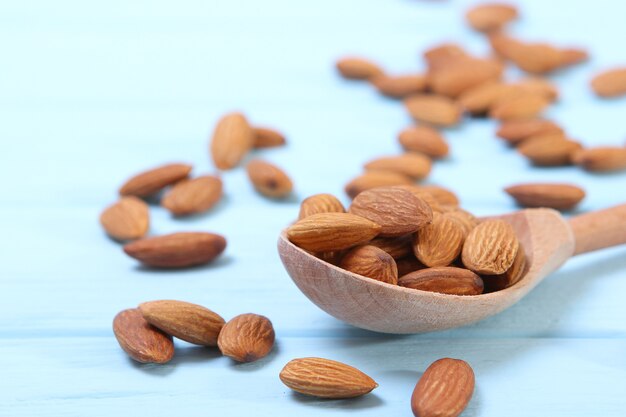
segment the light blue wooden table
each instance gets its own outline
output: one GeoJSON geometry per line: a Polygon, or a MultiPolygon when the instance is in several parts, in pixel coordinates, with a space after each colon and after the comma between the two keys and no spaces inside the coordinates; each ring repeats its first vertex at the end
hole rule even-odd
{"type": "MultiPolygon", "coordinates": [[[[341,81],[333,71],[333,60],[346,52],[371,56],[396,73],[420,68],[419,51],[441,40],[462,40],[473,52],[486,52],[485,42],[461,23],[466,1],[316,1],[133,1],[24,0],[0,3],[0,167],[3,183],[0,205],[1,254],[0,329],[0,416],[272,416],[410,416],[409,397],[417,378],[434,359],[447,356],[466,359],[476,369],[477,391],[464,416],[625,416],[626,408],[626,246],[574,259],[515,307],[494,318],[466,328],[425,335],[397,337],[374,334],[349,327],[318,310],[294,287],[278,260],[275,244],[279,231],[297,215],[299,198],[321,191],[342,195],[342,187],[370,157],[399,152],[394,135],[410,122],[399,104],[378,96],[368,86],[341,81]],[[177,221],[158,208],[153,209],[153,235],[180,230],[211,230],[228,236],[226,255],[209,267],[177,272],[146,272],[101,233],[97,220],[100,210],[116,198],[116,188],[129,174],[169,160],[193,162],[196,173],[212,172],[207,151],[208,136],[218,116],[232,109],[243,109],[254,123],[276,126],[288,134],[289,147],[257,153],[287,169],[295,181],[298,197],[283,203],[269,202],[253,192],[242,169],[224,173],[226,199],[209,215],[177,221]],[[247,311],[268,315],[275,324],[278,340],[274,353],[256,364],[236,365],[216,352],[179,343],[175,359],[166,366],[140,366],[127,359],[111,334],[111,319],[120,310],[150,299],[174,298],[206,305],[228,318],[247,311]],[[289,359],[303,356],[323,356],[358,366],[381,384],[373,394],[354,401],[319,401],[292,394],[278,379],[278,372],[289,359]]],[[[513,28],[521,36],[589,47],[594,60],[556,77],[564,99],[549,113],[585,144],[623,144],[626,99],[602,102],[588,92],[587,81],[595,69],[626,62],[622,3],[608,0],[585,1],[525,1],[523,6],[524,20],[513,28]]],[[[453,151],[450,159],[436,165],[430,181],[455,189],[468,209],[482,215],[514,210],[502,187],[521,180],[573,181],[587,188],[589,194],[580,211],[603,208],[626,200],[626,174],[590,175],[573,168],[534,169],[494,138],[495,124],[477,120],[447,133],[453,151]]]]}

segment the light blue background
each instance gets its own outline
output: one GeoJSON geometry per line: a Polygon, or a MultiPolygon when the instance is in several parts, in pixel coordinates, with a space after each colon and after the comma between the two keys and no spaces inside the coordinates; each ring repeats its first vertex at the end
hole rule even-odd
{"type": "MultiPolygon", "coordinates": [[[[277,232],[297,216],[299,198],[323,191],[343,196],[342,187],[372,157],[400,152],[394,135],[411,122],[398,103],[382,98],[366,85],[341,81],[332,69],[335,58],[347,53],[372,57],[394,73],[422,69],[419,51],[437,42],[456,39],[478,54],[488,50],[483,38],[467,29],[462,20],[467,1],[285,1],[21,1],[0,3],[0,167],[4,181],[0,198],[1,262],[0,319],[0,416],[240,416],[410,415],[409,396],[418,377],[432,360],[449,355],[470,361],[477,375],[477,392],[464,416],[623,416],[626,412],[626,248],[622,247],[574,259],[519,304],[503,314],[467,328],[410,337],[381,336],[346,326],[312,306],[290,281],[279,262],[275,248],[277,232]],[[208,215],[176,221],[158,207],[152,210],[152,235],[181,230],[211,230],[228,236],[226,254],[212,266],[180,272],[149,272],[140,268],[102,233],[97,220],[101,209],[115,200],[119,183],[136,171],[170,161],[193,162],[196,174],[213,171],[207,154],[208,137],[218,116],[235,108],[245,111],[254,123],[275,126],[288,134],[289,146],[257,153],[285,168],[295,182],[298,198],[282,203],[270,202],[253,193],[242,168],[224,174],[226,199],[208,215]],[[181,299],[206,305],[228,318],[243,312],[263,313],[273,320],[279,339],[274,353],[258,363],[238,366],[215,352],[180,343],[175,359],[166,366],[138,366],[125,357],[111,333],[111,320],[118,311],[149,299],[181,299]],[[371,375],[381,386],[372,394],[355,401],[319,401],[294,395],[278,381],[278,372],[289,359],[303,356],[323,356],[353,364],[371,375]]],[[[594,59],[555,77],[564,99],[548,113],[585,144],[624,144],[626,100],[595,100],[586,84],[595,70],[626,62],[623,3],[614,1],[520,1],[524,19],[512,28],[520,36],[588,47],[594,59]]],[[[626,174],[591,175],[574,168],[534,169],[494,138],[495,123],[475,120],[447,133],[453,156],[436,165],[429,181],[455,189],[467,208],[482,216],[516,209],[501,187],[520,181],[574,181],[589,191],[580,211],[603,208],[626,201],[626,174]]]]}

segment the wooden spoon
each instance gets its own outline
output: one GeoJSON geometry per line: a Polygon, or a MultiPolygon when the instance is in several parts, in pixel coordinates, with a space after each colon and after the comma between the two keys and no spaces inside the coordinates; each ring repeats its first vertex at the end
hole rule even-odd
{"type": "Polygon", "coordinates": [[[557,269],[571,256],[626,243],[626,204],[578,216],[567,221],[556,211],[549,209],[529,209],[497,217],[510,223],[516,231],[526,253],[529,266],[525,275],[516,285],[501,291],[474,296],[460,296],[421,291],[384,283],[349,272],[319,259],[288,241],[285,232],[281,234],[278,243],[279,254],[286,269],[298,288],[314,303],[329,314],[354,326],[383,333],[419,333],[454,328],[481,320],[505,310],[526,295],[548,275],[557,269]]]}

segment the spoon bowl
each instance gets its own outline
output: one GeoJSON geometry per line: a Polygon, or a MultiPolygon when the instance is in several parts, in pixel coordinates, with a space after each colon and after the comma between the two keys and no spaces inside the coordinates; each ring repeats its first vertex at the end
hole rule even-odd
{"type": "Polygon", "coordinates": [[[474,296],[459,296],[411,289],[389,284],[355,274],[323,261],[290,242],[283,230],[278,241],[278,250],[282,261],[289,275],[301,291],[315,304],[329,314],[354,326],[378,332],[404,334],[428,332],[458,327],[482,320],[506,309],[521,299],[573,255],[620,244],[626,242],[626,204],[612,208],[579,216],[567,222],[557,211],[549,209],[528,209],[497,217],[509,223],[514,228],[527,256],[526,274],[513,286],[500,291],[474,296]]]}

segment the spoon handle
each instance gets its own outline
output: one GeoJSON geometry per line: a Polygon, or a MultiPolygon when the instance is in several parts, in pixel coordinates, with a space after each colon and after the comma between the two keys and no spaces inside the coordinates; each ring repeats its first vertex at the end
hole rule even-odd
{"type": "Polygon", "coordinates": [[[588,213],[574,217],[568,220],[574,234],[576,243],[574,255],[581,254],[601,249],[626,243],[626,204],[622,204],[614,207],[588,213]]]}

